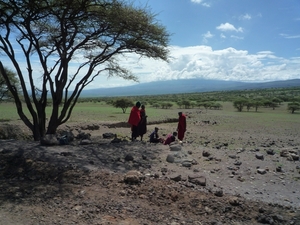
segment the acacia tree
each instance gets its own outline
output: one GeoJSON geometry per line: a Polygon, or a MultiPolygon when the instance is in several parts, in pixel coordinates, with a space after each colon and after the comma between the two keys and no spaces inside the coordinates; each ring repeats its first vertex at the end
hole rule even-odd
{"type": "Polygon", "coordinates": [[[300,103],[298,102],[290,102],[292,103],[288,103],[287,107],[288,111],[290,111],[293,115],[295,111],[300,110],[300,103]]]}
{"type": "Polygon", "coordinates": [[[123,113],[126,113],[126,111],[128,107],[132,107],[134,105],[133,101],[130,101],[132,100],[125,98],[121,98],[123,99],[118,99],[116,100],[112,103],[114,107],[119,108],[121,108],[123,113]]]}
{"type": "Polygon", "coordinates": [[[155,21],[155,15],[145,8],[135,6],[120,0],[1,0],[0,5],[0,53],[8,58],[19,79],[23,96],[19,95],[0,61],[0,70],[14,99],[19,117],[31,129],[34,139],[38,140],[46,134],[55,134],[58,126],[66,122],[69,118],[81,92],[89,84],[99,75],[116,76],[137,81],[137,77],[131,74],[126,68],[122,68],[118,63],[122,57],[129,53],[133,53],[143,56],[167,61],[168,54],[167,45],[170,37],[164,26],[155,21]],[[49,95],[52,101],[51,114],[46,128],[46,115],[47,99],[49,95]],[[31,119],[24,114],[21,97],[25,98],[25,105],[30,111],[31,119]],[[75,71],[70,70],[70,65],[76,62],[78,66],[75,71]],[[19,60],[22,56],[25,60],[26,72],[23,65],[19,60]],[[38,60],[39,67],[33,63],[38,60]],[[40,78],[35,77],[39,72],[40,78]]]}
{"type": "Polygon", "coordinates": [[[234,109],[235,108],[239,111],[237,112],[242,112],[243,109],[246,104],[247,104],[248,100],[249,99],[241,98],[237,98],[239,99],[235,99],[233,102],[234,109]]]}

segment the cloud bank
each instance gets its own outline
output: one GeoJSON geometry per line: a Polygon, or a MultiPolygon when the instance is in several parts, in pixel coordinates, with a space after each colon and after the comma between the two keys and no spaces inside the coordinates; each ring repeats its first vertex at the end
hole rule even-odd
{"type": "MultiPolygon", "coordinates": [[[[170,49],[169,62],[144,58],[134,54],[129,54],[119,58],[119,64],[125,68],[129,69],[139,79],[140,83],[162,80],[185,79],[199,78],[204,79],[212,79],[233,81],[254,82],[263,82],[281,80],[296,79],[300,79],[300,57],[286,58],[276,56],[272,51],[263,51],[252,54],[245,50],[238,50],[232,47],[219,50],[214,50],[209,46],[201,45],[199,46],[191,46],[187,47],[171,46],[170,49]]],[[[132,81],[128,81],[117,77],[107,78],[107,74],[103,74],[96,78],[96,80],[89,85],[86,89],[123,86],[137,84],[132,81]]],[[[77,58],[77,63],[70,64],[69,73],[75,72],[79,64],[80,59],[77,58]]],[[[41,77],[37,61],[33,72],[37,74],[37,83],[41,77]]],[[[27,68],[24,64],[24,70],[27,68]]]]}
{"type": "MultiPolygon", "coordinates": [[[[250,82],[263,82],[281,80],[296,79],[300,79],[300,57],[288,58],[277,57],[272,51],[262,51],[255,54],[251,54],[247,51],[230,48],[219,50],[213,50],[211,47],[202,45],[203,46],[182,47],[174,46],[170,47],[170,62],[168,63],[161,61],[143,58],[139,59],[136,57],[129,56],[121,64],[131,70],[133,74],[139,77],[140,82],[148,82],[160,80],[185,79],[197,78],[250,82]]],[[[132,82],[114,78],[107,80],[102,80],[104,85],[115,86],[135,84],[132,82]]],[[[93,89],[101,83],[93,83],[93,89]]]]}

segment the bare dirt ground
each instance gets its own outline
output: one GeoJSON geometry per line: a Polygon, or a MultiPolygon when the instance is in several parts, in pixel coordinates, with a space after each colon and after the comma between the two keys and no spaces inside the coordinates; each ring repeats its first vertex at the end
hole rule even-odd
{"type": "MultiPolygon", "coordinates": [[[[175,225],[234,224],[300,224],[300,162],[298,156],[300,147],[299,132],[299,124],[276,123],[271,126],[252,122],[245,129],[238,117],[220,117],[212,113],[206,114],[191,110],[188,114],[188,129],[184,143],[167,146],[160,144],[150,144],[146,135],[143,141],[129,142],[130,129],[120,123],[109,124],[102,122],[75,124],[68,124],[68,128],[76,136],[83,133],[91,133],[91,140],[80,144],[80,140],[76,139],[66,145],[42,146],[38,143],[18,140],[0,140],[0,224],[48,225],[53,224],[101,224],[105,225],[166,224],[175,225]],[[111,138],[104,138],[103,134],[113,134],[111,138]],[[209,125],[203,121],[210,121],[209,125]]],[[[157,125],[160,129],[159,133],[163,136],[174,131],[177,123],[151,123],[148,127],[148,135],[157,125]]]]}

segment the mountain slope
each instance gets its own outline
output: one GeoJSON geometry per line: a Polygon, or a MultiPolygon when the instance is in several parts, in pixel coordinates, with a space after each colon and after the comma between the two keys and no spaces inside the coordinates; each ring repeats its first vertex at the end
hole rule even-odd
{"type": "Polygon", "coordinates": [[[178,80],[160,81],[138,84],[130,86],[119,87],[109,88],[104,88],[85,90],[82,92],[81,97],[85,97],[124,96],[152,95],[165,94],[187,93],[198,92],[223,91],[234,90],[255,89],[274,88],[289,87],[293,87],[300,86],[300,79],[289,80],[268,82],[258,83],[252,83],[232,81],[216,80],[190,79],[182,79],[178,80]]]}

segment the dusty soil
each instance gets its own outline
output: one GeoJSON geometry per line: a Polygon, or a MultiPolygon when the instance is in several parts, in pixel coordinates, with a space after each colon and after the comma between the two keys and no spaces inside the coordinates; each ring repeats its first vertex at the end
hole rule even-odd
{"type": "MultiPolygon", "coordinates": [[[[172,225],[183,224],[300,224],[300,173],[300,162],[297,157],[300,146],[299,133],[299,124],[278,123],[274,126],[263,126],[254,122],[245,129],[238,118],[221,118],[211,113],[207,114],[190,111],[188,115],[188,131],[183,145],[176,142],[170,146],[149,143],[147,136],[141,141],[129,142],[130,129],[121,123],[69,124],[61,130],[71,130],[75,137],[83,133],[91,133],[91,139],[84,142],[76,138],[66,145],[42,146],[36,142],[17,140],[0,140],[0,225],[26,224],[99,224],[103,225],[168,224],[172,225]],[[232,124],[233,130],[223,126],[229,123],[232,124]],[[113,134],[111,138],[104,138],[103,134],[113,134]],[[203,123],[210,120],[209,124],[203,123]]],[[[176,129],[176,123],[151,123],[148,127],[148,134],[158,125],[162,137],[176,129]]]]}

